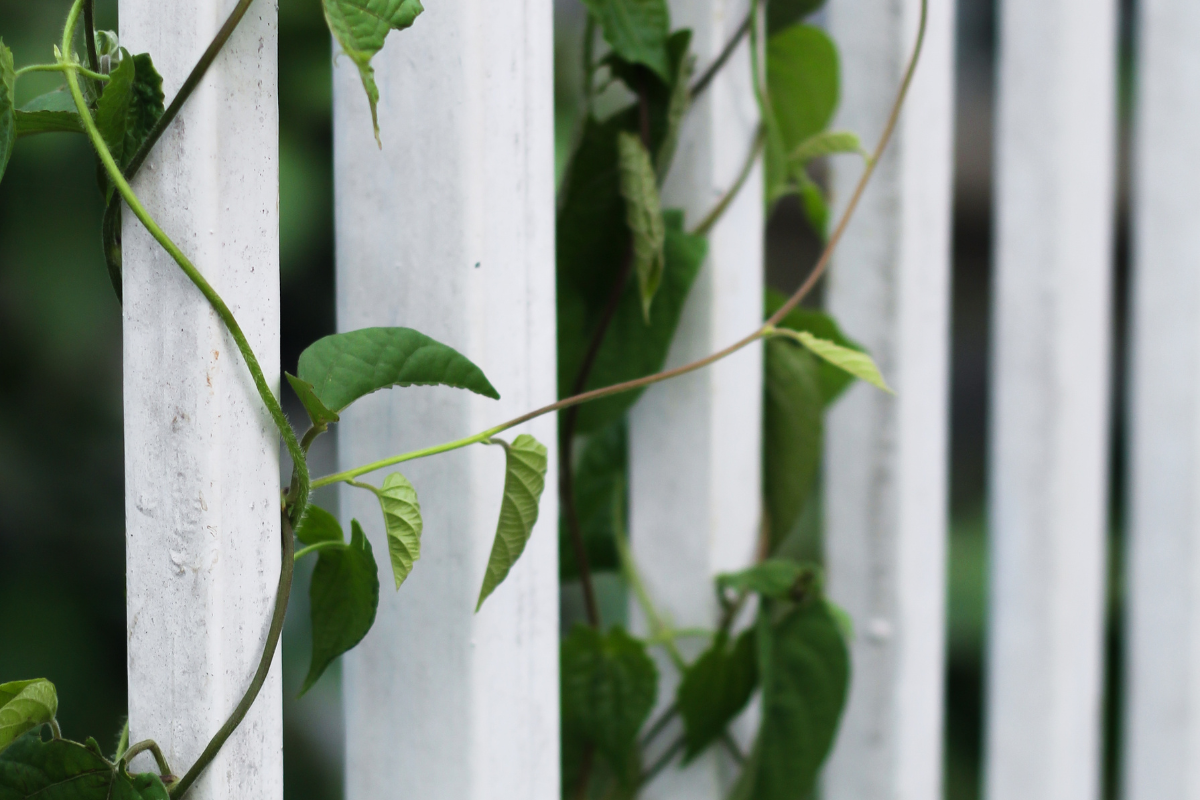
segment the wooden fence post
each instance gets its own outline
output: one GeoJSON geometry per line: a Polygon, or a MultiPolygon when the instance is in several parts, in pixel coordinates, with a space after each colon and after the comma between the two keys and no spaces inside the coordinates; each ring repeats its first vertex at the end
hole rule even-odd
{"type": "MultiPolygon", "coordinates": [[[[129,709],[132,740],[157,739],[176,772],[186,771],[238,703],[256,668],[269,626],[280,568],[280,537],[278,436],[235,345],[206,300],[128,211],[124,228],[124,398],[125,416],[129,709]]],[[[268,380],[279,387],[279,355],[277,29],[275,3],[256,2],[133,184],[149,210],[224,297],[256,351],[268,380]]],[[[194,798],[282,798],[282,721],[279,658],[248,717],[188,796],[194,798]]],[[[198,0],[165,6],[156,0],[120,0],[121,43],[132,52],[151,52],[171,98],[234,6],[234,0],[198,0]]]]}
{"type": "MultiPolygon", "coordinates": [[[[409,32],[393,33],[376,61],[383,152],[376,145],[363,86],[352,60],[341,56],[335,68],[335,164],[338,324],[341,331],[376,325],[412,327],[458,349],[480,365],[504,398],[499,402],[444,388],[397,389],[367,397],[346,414],[339,433],[339,458],[343,468],[468,435],[556,399],[552,0],[533,0],[500,10],[482,0],[430,3],[409,32]]],[[[506,581],[476,615],[475,607],[497,524],[505,475],[504,451],[498,447],[475,447],[400,466],[418,492],[425,519],[421,559],[400,592],[385,587],[373,632],[346,658],[347,798],[357,800],[404,796],[434,800],[559,799],[558,601],[556,471],[552,466],[529,547],[506,581]]],[[[343,519],[359,518],[379,554],[387,552],[377,500],[359,489],[342,490],[343,519]]],[[[529,431],[555,453],[556,419],[549,415],[505,436],[529,431]]]]}
{"type": "MultiPolygon", "coordinates": [[[[630,422],[630,534],[633,553],[654,603],[679,627],[714,627],[720,614],[712,581],[717,573],[741,569],[754,559],[761,515],[762,349],[756,345],[707,369],[651,388],[632,411],[630,422]]],[[[670,367],[711,354],[755,329],[763,320],[763,195],[761,169],[758,165],[709,238],[709,252],[687,302],[667,361],[670,367]]],[[[664,207],[685,209],[688,226],[698,223],[732,187],[753,144],[760,119],[752,91],[748,41],[744,42],[687,114],[670,178],[664,189],[664,207]]],[[[698,71],[711,65],[744,20],[750,6],[745,0],[675,0],[671,5],[673,28],[691,28],[698,71]]],[[[715,748],[684,770],[666,769],[644,790],[643,797],[717,800],[735,775],[727,755],[715,748]]],[[[659,706],[671,705],[678,684],[675,670],[665,658],[660,660],[659,706]]],[[[646,622],[633,603],[634,629],[646,633],[646,622]]],[[[679,643],[691,658],[695,640],[679,643]]],[[[659,738],[667,745],[681,728],[659,738]]]]}
{"type": "Polygon", "coordinates": [[[1116,2],[1109,0],[1008,0],[1002,4],[997,143],[997,227],[993,309],[993,372],[989,504],[991,599],[988,655],[986,796],[992,800],[1093,800],[1098,797],[1106,547],[1111,267],[1112,259],[1116,2]]]}
{"type": "Polygon", "coordinates": [[[1200,34],[1200,6],[1187,0],[1144,0],[1139,5],[1138,88],[1135,168],[1133,345],[1131,375],[1129,561],[1126,621],[1128,675],[1126,685],[1124,796],[1130,800],[1161,798],[1200,799],[1200,581],[1200,340],[1200,150],[1200,53],[1195,44],[1200,34]]]}
{"type": "MultiPolygon", "coordinates": [[[[848,610],[855,624],[850,700],[824,780],[828,800],[929,800],[940,797],[943,678],[949,305],[953,99],[954,4],[949,0],[931,0],[925,49],[894,139],[835,259],[828,286],[828,307],[846,331],[874,355],[897,396],[886,395],[867,385],[856,385],[828,414],[826,448],[826,554],[830,597],[848,610]]],[[[854,130],[869,144],[880,135],[913,47],[921,10],[919,0],[833,0],[829,9],[830,30],[842,53],[842,103],[835,127],[854,130]]],[[[835,212],[844,206],[859,175],[859,166],[838,160],[834,174],[835,212]]]]}

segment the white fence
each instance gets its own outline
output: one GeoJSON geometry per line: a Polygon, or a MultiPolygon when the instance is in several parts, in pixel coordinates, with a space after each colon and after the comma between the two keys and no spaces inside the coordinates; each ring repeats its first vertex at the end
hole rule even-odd
{"type": "MultiPolygon", "coordinates": [[[[992,577],[985,793],[990,800],[1090,800],[1099,797],[1103,622],[1105,618],[1117,22],[1116,0],[999,0],[1000,40],[994,378],[989,499],[992,577]]],[[[410,324],[460,349],[507,389],[502,408],[456,394],[376,395],[346,419],[340,445],[346,465],[455,436],[554,398],[553,0],[497,7],[481,0],[432,1],[415,32],[395,39],[377,61],[384,148],[377,150],[355,68],[345,58],[336,71],[335,103],[339,326],[410,324]]],[[[824,785],[828,800],[932,800],[940,795],[944,651],[954,0],[931,0],[927,49],[897,136],[836,259],[827,299],[843,326],[874,353],[899,396],[854,389],[829,419],[826,500],[830,592],[856,619],[851,701],[824,785]]],[[[268,423],[216,321],[146,242],[126,237],[126,385],[128,480],[131,710],[134,738],[156,737],[174,763],[189,763],[249,673],[277,578],[273,489],[251,479],[274,471],[268,423]],[[180,394],[149,408],[139,380],[165,370],[180,394]],[[171,537],[181,525],[209,529],[213,539],[191,550],[171,537]],[[197,336],[163,336],[183,314],[197,336]],[[159,719],[187,719],[182,729],[156,730],[159,719]],[[164,603],[162,584],[181,589],[164,603]]],[[[1138,14],[1131,440],[1127,675],[1123,786],[1127,800],[1200,798],[1200,11],[1196,0],[1141,0],[1138,14]]],[[[416,466],[428,522],[424,558],[402,595],[384,600],[375,632],[346,661],[349,800],[559,798],[556,511],[549,491],[528,553],[479,617],[471,613],[493,528],[502,452],[478,448],[416,466]]],[[[261,353],[276,350],[276,204],[261,191],[276,184],[275,3],[259,2],[139,184],[169,233],[192,246],[236,311],[261,353]],[[171,184],[186,203],[155,195],[171,184]]],[[[758,512],[760,375],[754,350],[714,371],[650,392],[634,417],[632,536],[656,596],[684,624],[702,624],[717,611],[695,592],[707,576],[751,560],[758,512]]],[[[706,353],[748,332],[760,317],[762,222],[757,177],[714,233],[711,254],[687,310],[672,360],[706,353]]],[[[828,23],[843,52],[841,122],[871,141],[880,131],[917,27],[919,0],[830,0],[828,23]]],[[[705,207],[730,184],[755,124],[741,77],[722,77],[690,118],[672,191],[705,207]]],[[[277,673],[243,730],[200,785],[198,798],[282,796],[280,693],[277,673]]],[[[170,92],[232,3],[202,0],[165,25],[157,3],[122,0],[124,42],[155,53],[170,92]]],[[[746,0],[674,0],[676,20],[694,26],[701,64],[715,55],[744,14],[746,0]]],[[[725,772],[715,756],[653,789],[654,797],[717,800],[725,772]]],[[[553,419],[530,425],[541,441],[556,441],[553,419]]],[[[837,170],[833,193],[843,200],[854,174],[837,170]]]]}

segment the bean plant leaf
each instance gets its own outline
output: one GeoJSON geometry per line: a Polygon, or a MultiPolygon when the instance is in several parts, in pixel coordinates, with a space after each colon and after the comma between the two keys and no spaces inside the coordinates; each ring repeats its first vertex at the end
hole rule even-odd
{"type": "Polygon", "coordinates": [[[824,401],[821,389],[819,359],[798,345],[782,339],[771,339],[764,347],[763,485],[772,551],[794,526],[811,492],[820,465],[824,438],[824,401]]]}
{"type": "Polygon", "coordinates": [[[400,587],[411,573],[415,563],[420,557],[420,548],[423,525],[417,493],[411,483],[401,473],[391,473],[385,480],[382,488],[374,490],[382,507],[396,589],[400,587]]]}
{"type": "Polygon", "coordinates": [[[71,95],[64,87],[35,98],[15,112],[16,133],[17,139],[32,135],[55,132],[84,133],[84,128],[71,95]]]}
{"type": "Polygon", "coordinates": [[[311,664],[301,692],[305,693],[316,683],[331,662],[357,645],[369,631],[376,617],[380,591],[378,570],[371,546],[358,522],[353,520],[350,544],[320,549],[318,562],[314,570],[310,590],[313,647],[311,664]]]}
{"type": "Polygon", "coordinates": [[[800,182],[799,193],[800,203],[806,217],[812,228],[823,241],[827,240],[829,232],[829,210],[828,203],[822,190],[814,181],[807,180],[800,182]]]}
{"type": "MultiPolygon", "coordinates": [[[[573,482],[574,504],[590,568],[594,572],[619,570],[620,562],[616,541],[618,527],[624,528],[624,499],[627,495],[628,430],[624,419],[620,419],[605,428],[588,436],[579,454],[573,482]]],[[[578,578],[579,571],[566,517],[566,504],[561,504],[559,533],[560,579],[566,581],[578,578]]]]}
{"type": "Polygon", "coordinates": [[[799,164],[805,164],[815,159],[837,154],[856,154],[869,157],[862,144],[858,135],[851,132],[841,131],[829,131],[815,134],[799,144],[789,155],[790,160],[799,164]]]}
{"type": "Polygon", "coordinates": [[[309,503],[300,522],[295,529],[295,533],[299,541],[306,545],[312,545],[327,542],[345,542],[344,532],[334,515],[314,504],[309,503]]]}
{"type": "MultiPolygon", "coordinates": [[[[791,311],[778,323],[777,327],[797,331],[808,331],[818,338],[831,341],[845,348],[865,352],[864,348],[843,333],[835,320],[825,313],[803,308],[796,308],[791,311]]],[[[820,366],[822,395],[826,406],[832,403],[854,381],[854,377],[838,367],[821,359],[820,366]]],[[[773,316],[787,301],[787,297],[772,288],[766,291],[765,306],[767,317],[773,316]]]]}
{"type": "Polygon", "coordinates": [[[606,633],[584,625],[576,625],[561,646],[561,667],[562,719],[564,739],[592,744],[623,782],[629,784],[636,780],[639,767],[635,744],[637,736],[653,709],[658,692],[658,673],[643,644],[616,626],[606,633]]]}
{"type": "Polygon", "coordinates": [[[893,390],[887,385],[874,361],[868,354],[839,345],[834,342],[819,338],[807,331],[802,331],[797,334],[797,339],[809,350],[828,362],[850,374],[876,386],[886,392],[894,394],[893,390]]]}
{"type": "Polygon", "coordinates": [[[316,396],[327,410],[338,413],[363,396],[393,386],[401,387],[442,385],[468,390],[493,399],[499,399],[499,395],[480,368],[456,350],[412,329],[404,328],[369,328],[323,337],[304,351],[299,358],[298,377],[313,387],[316,396]]]}
{"type": "Polygon", "coordinates": [[[31,680],[0,684],[0,752],[6,748],[22,735],[29,731],[53,720],[57,714],[58,702],[55,686],[46,679],[31,680]]]}
{"type": "Polygon", "coordinates": [[[356,64],[369,101],[376,140],[381,144],[377,108],[379,93],[370,61],[383,47],[388,34],[393,30],[403,30],[412,26],[417,18],[424,10],[420,0],[322,0],[324,14],[328,27],[345,54],[356,64]]]}
{"type": "Polygon", "coordinates": [[[815,597],[772,622],[772,609],[761,609],[757,628],[758,658],[763,695],[763,717],[756,745],[732,796],[737,800],[787,800],[809,796],[815,786],[819,771],[833,745],[844,708],[850,679],[850,658],[837,618],[827,601],[815,597]]]}
{"type": "Polygon", "coordinates": [[[718,635],[712,645],[686,671],[677,691],[676,703],[684,723],[686,749],[684,756],[685,763],[693,759],[716,741],[747,705],[758,684],[757,653],[754,630],[748,630],[738,637],[731,648],[727,634],[718,635]]]}
{"type": "Polygon", "coordinates": [[[622,130],[618,135],[618,150],[621,180],[621,193],[625,201],[627,223],[633,238],[632,251],[644,318],[649,325],[651,303],[661,283],[665,265],[665,229],[655,170],[649,153],[639,136],[622,130]]]}
{"type": "Polygon", "coordinates": [[[824,4],[826,0],[767,0],[767,35],[772,36],[815,12],[824,4]]]}
{"type": "Polygon", "coordinates": [[[0,40],[0,180],[2,180],[16,140],[15,95],[15,67],[12,51],[0,40]]]}
{"type": "Polygon", "coordinates": [[[164,110],[162,79],[155,69],[149,54],[131,56],[122,48],[120,61],[110,75],[96,106],[96,124],[115,160],[121,167],[127,166],[164,110]]]}
{"type": "Polygon", "coordinates": [[[813,585],[820,583],[819,571],[813,566],[782,559],[769,559],[737,573],[726,573],[718,576],[717,585],[719,589],[754,593],[770,598],[782,598],[790,596],[798,590],[809,591],[813,585]]]}
{"type": "Polygon", "coordinates": [[[169,800],[169,795],[159,776],[152,774],[132,774],[105,759],[93,738],[82,744],[63,739],[43,741],[38,731],[29,731],[0,755],[0,800],[138,800],[169,800]]]}
{"type": "Polygon", "coordinates": [[[645,65],[667,83],[672,83],[672,77],[667,42],[670,31],[670,17],[666,0],[583,0],[589,12],[599,23],[605,39],[619,57],[626,61],[645,65]]]}
{"type": "Polygon", "coordinates": [[[510,444],[497,440],[506,451],[506,477],[500,517],[492,550],[476,608],[477,613],[487,598],[505,579],[524,551],[539,515],[539,507],[548,468],[547,448],[529,434],[521,434],[510,444]]]}
{"type": "Polygon", "coordinates": [[[286,378],[309,415],[313,427],[321,431],[325,430],[328,425],[339,421],[340,417],[337,413],[325,407],[317,395],[313,385],[289,373],[285,373],[286,378]]]}

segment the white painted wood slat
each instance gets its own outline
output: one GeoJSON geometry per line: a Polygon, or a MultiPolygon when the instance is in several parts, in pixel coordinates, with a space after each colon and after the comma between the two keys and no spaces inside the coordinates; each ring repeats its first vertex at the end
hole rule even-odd
{"type": "MultiPolygon", "coordinates": [[[[205,299],[127,210],[124,228],[124,369],[129,709],[132,740],[156,739],[180,774],[190,766],[239,701],[256,668],[269,626],[279,574],[280,540],[278,436],[233,341],[205,299]]],[[[275,3],[255,3],[204,80],[133,183],[148,209],[224,297],[256,351],[268,381],[279,386],[279,350],[277,32],[275,3]]],[[[283,796],[281,682],[278,658],[254,708],[188,796],[200,800],[249,797],[279,800],[283,796]]],[[[131,52],[151,52],[171,98],[233,7],[236,0],[201,0],[164,6],[155,0],[120,0],[121,40],[131,52]]],[[[146,756],[135,767],[154,769],[146,756]]]]}
{"type": "MultiPolygon", "coordinates": [[[[383,151],[375,145],[366,98],[354,63],[342,56],[335,67],[335,138],[338,322],[341,331],[376,325],[413,327],[458,349],[480,365],[504,398],[499,402],[444,388],[397,389],[369,396],[345,413],[339,433],[340,464],[347,467],[468,435],[556,399],[553,162],[552,0],[531,0],[498,10],[482,0],[430,3],[410,31],[392,34],[375,63],[378,75],[383,151]]],[[[425,521],[421,560],[399,593],[387,577],[374,630],[344,661],[347,734],[347,797],[353,800],[403,796],[429,800],[558,799],[559,784],[558,603],[556,469],[548,474],[539,522],[523,558],[477,616],[474,611],[499,514],[506,465],[502,448],[478,446],[401,466],[419,493],[425,521]]],[[[368,493],[346,488],[340,497],[344,521],[359,518],[384,564],[387,550],[377,501],[368,493]]],[[[510,433],[530,432],[554,452],[556,421],[551,415],[510,433]]],[[[366,477],[378,485],[386,473],[366,477]]]]}
{"type": "Polygon", "coordinates": [[[997,174],[998,178],[989,511],[992,582],[988,663],[986,796],[992,800],[1091,800],[1098,796],[1106,537],[1111,276],[1113,217],[1114,105],[1116,3],[1111,0],[1006,0],[1001,7],[997,174]]]}
{"type": "Polygon", "coordinates": [[[1200,798],[1200,149],[1200,48],[1200,6],[1189,0],[1143,0],[1139,5],[1134,210],[1134,297],[1132,309],[1131,436],[1128,592],[1126,596],[1128,686],[1125,732],[1124,796],[1132,800],[1200,798]]]}
{"type": "MultiPolygon", "coordinates": [[[[950,246],[955,4],[949,0],[930,0],[925,50],[895,137],[836,256],[828,286],[828,307],[849,335],[865,345],[898,395],[892,397],[864,384],[855,386],[828,414],[825,467],[827,583],[833,600],[845,607],[854,620],[853,675],[848,708],[823,782],[827,800],[932,800],[940,796],[943,675],[950,246]]],[[[912,50],[920,18],[920,0],[831,0],[828,24],[842,54],[842,103],[835,127],[856,131],[870,144],[881,134],[912,50]]],[[[860,167],[845,159],[834,163],[835,212],[841,213],[859,176],[860,167]]]]}

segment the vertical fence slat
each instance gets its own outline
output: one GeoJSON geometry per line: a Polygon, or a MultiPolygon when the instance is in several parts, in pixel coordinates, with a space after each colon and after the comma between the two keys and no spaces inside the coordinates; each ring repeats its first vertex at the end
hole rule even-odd
{"type": "MultiPolygon", "coordinates": [[[[894,398],[866,385],[855,386],[828,415],[826,451],[826,548],[831,598],[845,607],[854,620],[853,676],[848,707],[825,778],[825,796],[833,800],[930,799],[940,796],[946,485],[954,6],[949,0],[931,0],[925,50],[894,140],[835,259],[828,286],[828,306],[847,332],[873,354],[897,394],[894,398]]],[[[913,45],[921,8],[918,0],[834,0],[829,7],[830,29],[843,55],[842,103],[836,126],[859,132],[869,144],[881,133],[913,45]]],[[[843,208],[859,175],[859,166],[838,160],[834,174],[835,208],[843,208]]]]}
{"type": "MultiPolygon", "coordinates": [[[[741,568],[752,561],[758,536],[761,502],[762,350],[756,345],[706,370],[652,388],[632,411],[630,433],[630,529],[633,552],[653,599],[678,627],[713,627],[719,615],[712,579],[717,573],[741,568]]],[[[670,354],[668,366],[687,363],[728,345],[761,324],[763,311],[763,232],[761,167],[757,167],[709,238],[709,253],[688,299],[670,354]]],[[[689,113],[664,195],[664,207],[685,209],[689,226],[697,223],[733,185],[752,146],[759,118],[752,91],[748,42],[744,42],[689,113]]],[[[691,27],[699,71],[711,64],[744,19],[750,5],[742,0],[678,1],[671,4],[673,28],[691,27]]],[[[733,770],[725,752],[715,748],[684,770],[668,769],[642,793],[647,798],[692,798],[703,800],[723,798],[733,770]]],[[[664,657],[660,663],[659,707],[672,704],[678,683],[676,671],[664,657]]],[[[634,625],[645,632],[645,622],[634,608],[634,625]]],[[[682,728],[659,738],[665,748],[682,728]]],[[[696,642],[681,641],[684,651],[696,642]]]]}
{"type": "MultiPolygon", "coordinates": [[[[480,365],[504,398],[498,402],[443,388],[396,389],[368,397],[345,415],[338,444],[343,467],[469,435],[555,399],[555,370],[552,7],[550,0],[514,4],[501,12],[481,0],[431,4],[410,31],[393,34],[377,60],[383,152],[376,147],[361,82],[352,61],[342,56],[335,69],[335,177],[337,232],[338,324],[341,331],[382,324],[413,327],[458,349],[480,365]]],[[[504,479],[504,451],[498,447],[477,447],[399,466],[419,493],[425,521],[421,560],[399,593],[385,584],[375,628],[346,660],[347,796],[352,800],[407,796],[438,800],[505,797],[556,800],[559,796],[557,514],[555,469],[550,472],[537,526],[523,558],[478,615],[475,607],[497,524],[504,479]]],[[[368,493],[346,488],[341,495],[343,517],[361,520],[378,554],[387,553],[378,504],[368,493]]],[[[504,436],[530,431],[554,453],[556,422],[551,415],[504,436]]]]}
{"type": "MultiPolygon", "coordinates": [[[[124,231],[124,393],[125,415],[129,709],[132,740],[155,738],[177,772],[188,768],[233,709],[253,676],[269,626],[279,572],[280,534],[277,435],[235,345],[204,298],[127,210],[124,231]]],[[[151,213],[199,267],[235,313],[269,380],[278,387],[279,353],[277,33],[275,4],[257,3],[139,174],[135,187],[151,213]]],[[[282,798],[282,724],[279,658],[252,711],[189,796],[197,798],[282,798]]],[[[153,0],[121,0],[121,43],[135,53],[150,51],[172,97],[234,4],[232,0],[200,0],[164,8],[153,0]]]]}
{"type": "Polygon", "coordinates": [[[1142,0],[1139,9],[1138,85],[1136,149],[1132,378],[1129,566],[1125,794],[1131,800],[1158,798],[1200,798],[1200,550],[1200,222],[1200,49],[1200,6],[1188,0],[1142,0]]]}
{"type": "Polygon", "coordinates": [[[991,597],[987,702],[987,796],[993,800],[1083,800],[1097,797],[1099,786],[1109,381],[1116,3],[1111,0],[1008,0],[1002,6],[998,112],[996,273],[994,281],[993,370],[990,491],[991,597]]]}

